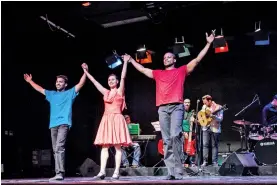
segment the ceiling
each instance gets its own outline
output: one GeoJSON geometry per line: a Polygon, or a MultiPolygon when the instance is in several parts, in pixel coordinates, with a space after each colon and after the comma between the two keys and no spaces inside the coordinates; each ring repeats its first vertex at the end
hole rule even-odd
{"type": "Polygon", "coordinates": [[[125,24],[148,20],[150,19],[154,19],[162,14],[165,14],[182,8],[199,5],[205,2],[134,2],[120,1],[110,2],[106,1],[104,2],[91,2],[90,1],[91,5],[87,7],[83,7],[83,13],[86,20],[91,20],[104,27],[112,27],[112,26],[125,24]],[[116,23],[118,24],[111,24],[116,23]]]}
{"type": "Polygon", "coordinates": [[[227,2],[223,1],[211,2],[195,2],[191,1],[177,2],[129,2],[117,1],[113,2],[103,1],[98,1],[90,2],[90,6],[86,7],[82,6],[82,2],[49,2],[1,2],[2,8],[2,36],[5,44],[13,48],[18,47],[18,50],[22,50],[21,46],[15,46],[11,40],[16,43],[20,43],[32,42],[33,45],[41,45],[43,42],[45,46],[39,46],[49,49],[46,43],[50,43],[55,49],[65,47],[67,52],[69,46],[75,50],[79,50],[82,55],[84,50],[90,52],[91,48],[86,46],[87,42],[92,47],[96,45],[100,47],[99,51],[105,50],[109,51],[115,47],[120,48],[122,44],[118,44],[119,40],[124,43],[128,42],[132,39],[133,45],[147,42],[153,44],[153,48],[157,47],[161,47],[165,48],[174,41],[175,36],[185,36],[185,40],[195,44],[199,40],[199,45],[202,45],[203,37],[198,37],[207,31],[215,28],[218,30],[223,27],[225,36],[236,36],[240,34],[244,34],[253,30],[255,21],[262,20],[262,28],[266,27],[277,30],[277,2],[227,2]],[[66,41],[60,44],[59,39],[68,35],[60,29],[61,28],[75,35],[79,43],[66,41]],[[47,15],[48,20],[56,24],[60,28],[58,30],[39,17],[47,15]],[[114,23],[118,22],[117,26],[106,28],[102,25],[114,23]],[[126,26],[126,20],[132,20],[126,26]],[[159,42],[161,38],[164,42],[159,42]]]}

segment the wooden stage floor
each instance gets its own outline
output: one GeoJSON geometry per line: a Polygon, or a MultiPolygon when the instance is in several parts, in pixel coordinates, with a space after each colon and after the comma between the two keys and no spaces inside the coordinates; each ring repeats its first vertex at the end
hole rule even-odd
{"type": "Polygon", "coordinates": [[[183,180],[164,180],[165,176],[123,176],[118,180],[112,181],[110,177],[108,177],[104,180],[96,181],[92,181],[91,177],[66,178],[64,181],[48,181],[48,179],[19,179],[1,180],[1,184],[6,185],[23,185],[46,184],[50,185],[55,184],[94,184],[92,185],[115,184],[119,185],[121,184],[138,185],[145,184],[143,185],[162,184],[200,184],[198,185],[205,184],[222,184],[251,185],[260,185],[264,184],[269,185],[277,184],[277,176],[195,176],[191,177],[186,175],[183,180]]]}

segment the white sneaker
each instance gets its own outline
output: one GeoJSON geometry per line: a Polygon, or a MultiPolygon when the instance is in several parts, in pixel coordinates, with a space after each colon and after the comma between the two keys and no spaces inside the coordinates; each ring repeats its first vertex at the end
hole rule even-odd
{"type": "Polygon", "coordinates": [[[63,173],[58,173],[60,174],[57,174],[53,177],[49,179],[49,181],[62,180],[64,180],[64,178],[62,174],[63,173]]]}

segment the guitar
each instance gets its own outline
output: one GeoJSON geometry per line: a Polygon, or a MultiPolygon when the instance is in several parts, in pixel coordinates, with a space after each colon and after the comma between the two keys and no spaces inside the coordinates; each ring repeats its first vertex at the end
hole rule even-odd
{"type": "MultiPolygon", "coordinates": [[[[189,132],[188,139],[185,139],[184,146],[184,151],[185,151],[187,155],[192,156],[194,156],[196,152],[196,148],[195,145],[196,147],[195,139],[192,140],[192,135],[193,123],[190,119],[189,124],[190,122],[190,127],[189,132]]],[[[191,118],[192,117],[196,116],[195,115],[195,112],[193,110],[191,118]]]]}
{"type": "Polygon", "coordinates": [[[158,152],[162,155],[164,155],[164,150],[163,141],[161,138],[158,142],[158,152]]]}
{"type": "Polygon", "coordinates": [[[224,105],[219,109],[213,112],[212,112],[209,110],[208,109],[199,111],[197,115],[198,119],[198,123],[199,122],[201,126],[206,127],[204,126],[209,126],[210,124],[213,120],[212,116],[219,112],[219,111],[224,110],[222,111],[228,110],[228,108],[226,104],[224,105]]]}

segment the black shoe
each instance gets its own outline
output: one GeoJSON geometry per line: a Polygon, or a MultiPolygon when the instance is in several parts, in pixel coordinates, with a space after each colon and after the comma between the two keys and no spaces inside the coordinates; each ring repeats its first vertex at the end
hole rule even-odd
{"type": "Polygon", "coordinates": [[[107,175],[100,172],[98,175],[93,177],[92,180],[104,180],[106,176],[107,175]]]}
{"type": "Polygon", "coordinates": [[[166,180],[175,180],[175,176],[171,175],[167,175],[165,179],[166,180]]]}

